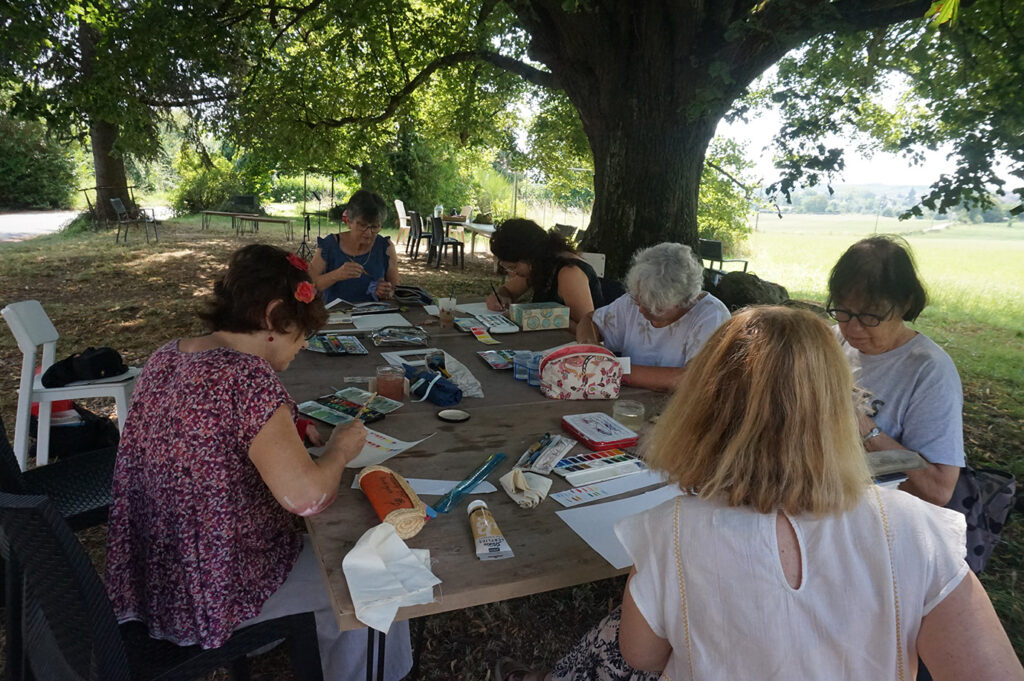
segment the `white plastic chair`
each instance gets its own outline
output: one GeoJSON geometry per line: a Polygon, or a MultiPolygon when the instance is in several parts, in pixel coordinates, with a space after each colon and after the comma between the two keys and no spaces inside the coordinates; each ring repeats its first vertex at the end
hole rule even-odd
{"type": "Polygon", "coordinates": [[[42,387],[41,376],[55,362],[58,333],[38,301],[30,300],[9,304],[0,311],[11,330],[23,354],[16,420],[14,450],[20,467],[23,471],[27,466],[31,406],[33,402],[39,402],[36,460],[38,465],[48,464],[48,453],[52,402],[57,400],[102,397],[113,397],[116,402],[119,429],[123,429],[138,369],[133,367],[123,375],[90,381],[80,381],[56,388],[42,387]],[[34,375],[38,346],[42,346],[41,374],[34,375]]]}
{"type": "Polygon", "coordinates": [[[398,219],[398,234],[395,243],[398,244],[402,242],[403,229],[406,233],[407,254],[409,249],[409,238],[411,234],[411,228],[412,224],[404,206],[404,201],[395,198],[394,203],[398,219]]]}
{"type": "Polygon", "coordinates": [[[589,264],[594,269],[597,276],[602,277],[604,276],[606,261],[606,255],[602,253],[592,252],[578,252],[578,255],[589,264]]]}

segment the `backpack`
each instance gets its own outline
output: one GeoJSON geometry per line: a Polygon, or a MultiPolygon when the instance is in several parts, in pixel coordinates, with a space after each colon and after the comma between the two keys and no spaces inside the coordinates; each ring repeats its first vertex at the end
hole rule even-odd
{"type": "MultiPolygon", "coordinates": [[[[49,454],[51,458],[56,459],[90,451],[118,446],[120,436],[120,432],[115,421],[72,402],[71,405],[81,418],[81,422],[67,425],[50,425],[50,435],[49,454]]],[[[33,414],[30,418],[29,435],[34,438],[38,438],[38,418],[33,414]]]]}
{"type": "Polygon", "coordinates": [[[618,397],[621,384],[622,368],[618,358],[610,351],[599,345],[573,344],[551,352],[541,360],[539,370],[541,391],[547,398],[570,400],[595,399],[614,399],[618,397]]]}
{"type": "Polygon", "coordinates": [[[42,375],[41,380],[42,385],[47,388],[61,387],[73,382],[85,380],[93,380],[117,376],[125,373],[130,369],[124,363],[119,353],[111,347],[89,347],[80,353],[76,353],[51,365],[42,375]]]}
{"type": "Polygon", "coordinates": [[[967,549],[966,562],[975,573],[980,573],[985,567],[999,538],[1004,525],[1015,503],[1016,479],[1008,472],[987,468],[975,469],[965,465],[961,470],[954,492],[946,507],[964,514],[967,522],[967,549]]]}

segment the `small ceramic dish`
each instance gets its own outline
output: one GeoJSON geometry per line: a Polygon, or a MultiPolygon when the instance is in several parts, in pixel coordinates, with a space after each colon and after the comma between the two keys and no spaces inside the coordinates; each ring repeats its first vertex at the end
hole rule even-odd
{"type": "Polygon", "coordinates": [[[470,414],[468,412],[458,409],[444,409],[437,412],[437,417],[443,421],[457,423],[466,421],[470,418],[470,414]]]}

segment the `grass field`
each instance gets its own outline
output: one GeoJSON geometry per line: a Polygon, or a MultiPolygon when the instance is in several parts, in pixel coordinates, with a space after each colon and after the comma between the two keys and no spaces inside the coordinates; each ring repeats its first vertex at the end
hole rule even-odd
{"type": "MultiPolygon", "coordinates": [[[[135,237],[128,247],[114,245],[112,232],[68,237],[53,235],[19,243],[0,244],[0,304],[31,298],[40,299],[62,334],[58,355],[93,343],[119,347],[128,363],[140,363],[165,340],[199,332],[193,312],[228,254],[253,236],[235,237],[223,223],[206,232],[200,231],[198,216],[164,224],[159,244],[146,245],[135,237]]],[[[916,326],[948,350],[961,372],[965,394],[965,436],[970,462],[1010,469],[1024,481],[1024,266],[1024,226],[954,226],[942,231],[919,233],[928,221],[901,223],[881,217],[878,232],[903,232],[913,249],[932,300],[916,326]]],[[[425,619],[426,639],[419,679],[489,679],[489,666],[502,654],[548,665],[618,601],[622,582],[614,580],[425,619]]],[[[829,269],[844,249],[875,229],[873,216],[786,216],[782,221],[763,214],[744,251],[753,273],[786,286],[793,297],[822,301],[829,269]]],[[[1024,517],[1018,516],[1010,523],[983,580],[1019,654],[1024,654],[1024,517]]],[[[484,294],[494,270],[478,246],[478,256],[467,258],[466,272],[426,269],[419,263],[401,262],[405,279],[434,291],[446,291],[452,284],[460,294],[484,294]]],[[[7,330],[0,331],[0,415],[12,434],[20,353],[7,330]]],[[[253,679],[288,678],[279,655],[254,670],[253,679]]],[[[104,531],[84,534],[92,556],[102,562],[104,531]]],[[[286,245],[276,224],[260,234],[259,239],[295,249],[295,242],[286,245]]]]}

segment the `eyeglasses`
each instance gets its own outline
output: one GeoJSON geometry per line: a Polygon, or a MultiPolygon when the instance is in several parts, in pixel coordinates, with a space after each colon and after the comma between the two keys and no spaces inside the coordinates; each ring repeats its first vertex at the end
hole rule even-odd
{"type": "Polygon", "coordinates": [[[826,311],[829,316],[838,322],[843,323],[849,322],[855,317],[862,326],[871,328],[879,326],[883,321],[888,320],[895,308],[894,304],[884,315],[878,315],[870,313],[853,313],[847,310],[836,308],[831,308],[826,311]]]}
{"type": "Polygon", "coordinates": [[[364,232],[370,231],[376,233],[380,232],[382,229],[382,224],[371,224],[360,220],[356,220],[351,223],[353,227],[364,232]]]}

